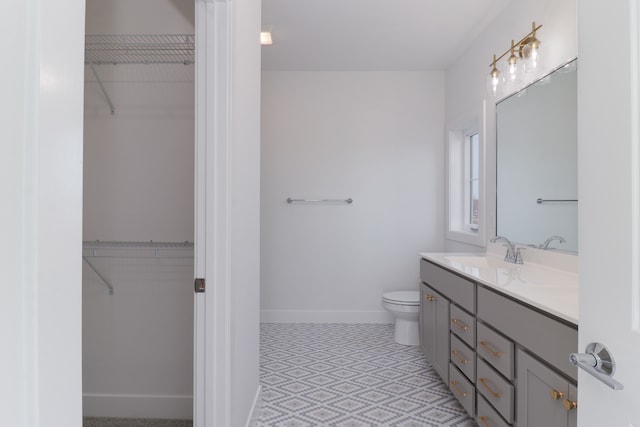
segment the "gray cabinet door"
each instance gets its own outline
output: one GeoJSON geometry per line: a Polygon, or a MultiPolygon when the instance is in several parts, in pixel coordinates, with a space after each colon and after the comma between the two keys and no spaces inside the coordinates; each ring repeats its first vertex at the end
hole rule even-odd
{"type": "Polygon", "coordinates": [[[449,300],[437,293],[435,304],[436,310],[435,323],[435,355],[432,361],[433,366],[443,379],[448,383],[449,375],[450,345],[450,307],[449,300]]]}
{"type": "Polygon", "coordinates": [[[434,359],[435,339],[435,315],[434,302],[433,300],[435,292],[424,284],[421,287],[421,296],[419,328],[420,330],[420,346],[425,357],[430,361],[434,359]]]}
{"type": "Polygon", "coordinates": [[[440,294],[424,284],[422,285],[420,319],[420,334],[422,351],[429,360],[436,371],[446,381],[448,381],[449,353],[449,301],[440,294]]]}
{"type": "MultiPolygon", "coordinates": [[[[569,402],[575,402],[575,408],[571,409],[569,413],[569,418],[568,423],[569,427],[577,427],[577,387],[571,384],[569,386],[569,394],[568,396],[569,402]]],[[[566,409],[571,406],[568,405],[564,407],[566,409]]]]}
{"type": "MultiPolygon", "coordinates": [[[[517,403],[518,427],[565,427],[575,425],[575,409],[567,410],[563,405],[564,400],[572,397],[569,393],[570,383],[549,368],[521,350],[517,351],[517,374],[518,384],[517,403]]],[[[573,395],[576,388],[572,388],[573,395]]]]}

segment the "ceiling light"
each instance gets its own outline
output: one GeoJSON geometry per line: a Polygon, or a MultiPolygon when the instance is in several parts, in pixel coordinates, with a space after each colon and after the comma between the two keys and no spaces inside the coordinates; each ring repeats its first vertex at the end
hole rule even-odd
{"type": "Polygon", "coordinates": [[[264,46],[265,45],[272,45],[273,43],[271,35],[271,32],[267,31],[265,31],[260,33],[260,44],[264,46]]]}

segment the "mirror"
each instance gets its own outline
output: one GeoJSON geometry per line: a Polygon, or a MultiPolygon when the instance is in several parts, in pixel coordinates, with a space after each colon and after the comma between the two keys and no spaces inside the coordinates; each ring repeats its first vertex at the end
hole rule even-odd
{"type": "Polygon", "coordinates": [[[547,247],[570,252],[578,252],[577,149],[577,60],[573,60],[519,92],[499,102],[496,107],[497,157],[497,234],[504,236],[515,242],[540,246],[549,236],[562,236],[566,242],[554,241],[547,247]]]}

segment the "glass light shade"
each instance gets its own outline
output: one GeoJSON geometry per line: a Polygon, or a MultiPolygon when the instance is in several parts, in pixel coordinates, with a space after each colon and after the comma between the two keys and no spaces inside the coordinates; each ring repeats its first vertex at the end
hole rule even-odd
{"type": "Polygon", "coordinates": [[[534,40],[526,45],[523,49],[523,53],[525,57],[524,64],[524,70],[528,73],[533,72],[541,68],[540,56],[540,52],[539,50],[540,46],[540,42],[534,38],[534,40]]]}
{"type": "Polygon", "coordinates": [[[496,68],[495,72],[490,73],[487,77],[486,82],[487,92],[490,97],[497,97],[501,95],[503,90],[504,81],[504,77],[499,73],[496,68]]]}
{"type": "Polygon", "coordinates": [[[508,63],[508,67],[507,72],[505,78],[505,83],[508,85],[514,85],[519,82],[520,82],[521,78],[522,69],[521,65],[522,61],[517,60],[517,58],[509,58],[508,63]]]}
{"type": "Polygon", "coordinates": [[[517,82],[520,78],[520,62],[515,52],[516,51],[516,47],[513,40],[511,40],[511,44],[510,55],[507,60],[507,72],[505,78],[505,82],[507,85],[511,85],[517,82]]]}

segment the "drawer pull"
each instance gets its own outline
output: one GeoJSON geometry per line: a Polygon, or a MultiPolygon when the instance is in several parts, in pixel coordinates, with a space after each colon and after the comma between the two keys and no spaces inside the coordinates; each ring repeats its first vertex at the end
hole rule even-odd
{"type": "Polygon", "coordinates": [[[551,399],[555,400],[559,400],[564,398],[565,396],[563,392],[558,391],[554,389],[551,389],[550,391],[550,395],[551,399]]]}
{"type": "Polygon", "coordinates": [[[431,302],[435,301],[436,299],[436,297],[435,296],[430,294],[426,294],[425,296],[425,300],[431,302]]]}
{"type": "Polygon", "coordinates": [[[566,410],[569,411],[570,411],[577,408],[577,402],[566,399],[563,400],[563,405],[566,410]]]}
{"type": "Polygon", "coordinates": [[[502,394],[498,392],[493,391],[488,384],[487,385],[488,379],[486,378],[479,378],[479,381],[488,393],[489,393],[495,398],[501,398],[502,396],[502,394]]]}
{"type": "Polygon", "coordinates": [[[457,387],[458,383],[457,381],[451,379],[450,384],[452,388],[460,397],[465,398],[467,395],[467,393],[462,391],[457,387]]]}
{"type": "Polygon", "coordinates": [[[464,331],[466,331],[469,329],[467,325],[461,321],[457,319],[453,318],[455,319],[451,319],[451,321],[455,326],[464,331]]]}
{"type": "Polygon", "coordinates": [[[502,354],[500,351],[494,350],[490,347],[488,342],[484,341],[480,341],[480,343],[481,347],[482,347],[492,355],[496,357],[500,357],[502,354]]]}
{"type": "Polygon", "coordinates": [[[487,417],[485,416],[480,416],[479,419],[483,427],[490,427],[490,426],[487,421],[487,417]]]}
{"type": "Polygon", "coordinates": [[[455,350],[455,349],[451,351],[452,355],[461,363],[465,365],[466,365],[470,362],[469,361],[460,355],[457,350],[455,350]]]}

